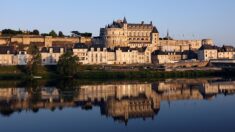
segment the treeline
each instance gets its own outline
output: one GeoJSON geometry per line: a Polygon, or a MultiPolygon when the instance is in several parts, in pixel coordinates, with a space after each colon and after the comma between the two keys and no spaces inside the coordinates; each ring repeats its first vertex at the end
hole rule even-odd
{"type": "Polygon", "coordinates": [[[4,36],[8,36],[23,35],[38,35],[45,36],[60,37],[69,37],[74,36],[72,37],[79,36],[88,37],[92,37],[92,33],[84,32],[86,33],[81,33],[78,31],[71,31],[71,36],[67,35],[63,35],[65,34],[61,31],[58,32],[58,33],[54,30],[52,30],[48,33],[41,33],[40,35],[40,31],[37,29],[32,30],[34,31],[24,31],[19,29],[19,30],[8,29],[3,29],[1,32],[3,37],[4,36]]]}
{"type": "Polygon", "coordinates": [[[22,35],[39,35],[40,33],[39,34],[39,30],[36,29],[32,31],[28,31],[16,30],[8,29],[4,29],[1,31],[3,36],[7,36],[22,35]]]}

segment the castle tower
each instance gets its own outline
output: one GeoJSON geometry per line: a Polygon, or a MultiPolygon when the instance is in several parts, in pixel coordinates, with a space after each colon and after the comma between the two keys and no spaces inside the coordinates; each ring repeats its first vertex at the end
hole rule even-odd
{"type": "Polygon", "coordinates": [[[202,41],[202,45],[212,45],[213,47],[214,43],[212,39],[203,39],[202,41]]]}
{"type": "Polygon", "coordinates": [[[156,27],[154,25],[151,35],[151,41],[152,45],[149,47],[151,47],[150,51],[152,52],[152,51],[156,50],[159,44],[159,33],[156,27]]]}

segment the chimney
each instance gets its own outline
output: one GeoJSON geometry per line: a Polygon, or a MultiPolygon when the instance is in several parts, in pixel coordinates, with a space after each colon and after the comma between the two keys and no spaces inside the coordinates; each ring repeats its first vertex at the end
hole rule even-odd
{"type": "Polygon", "coordinates": [[[53,53],[53,48],[49,48],[49,53],[53,53]]]}
{"type": "Polygon", "coordinates": [[[64,53],[64,48],[60,48],[60,53],[64,53]]]}

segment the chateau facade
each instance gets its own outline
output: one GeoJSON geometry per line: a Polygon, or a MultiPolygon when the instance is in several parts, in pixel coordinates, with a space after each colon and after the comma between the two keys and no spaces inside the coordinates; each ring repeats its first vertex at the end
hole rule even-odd
{"type": "Polygon", "coordinates": [[[128,23],[125,17],[123,20],[121,20],[113,21],[113,23],[108,25],[104,28],[100,28],[100,36],[94,39],[97,44],[99,44],[103,42],[105,46],[109,48],[120,47],[126,47],[137,48],[148,47],[149,52],[153,52],[155,50],[168,51],[173,52],[171,51],[179,52],[191,50],[197,51],[202,45],[206,44],[209,45],[214,45],[213,40],[209,39],[197,40],[175,40],[171,37],[170,37],[168,32],[166,37],[162,38],[159,37],[159,33],[157,29],[153,24],[151,21],[148,25],[142,21],[142,22],[137,24],[135,23],[128,23]]]}
{"type": "Polygon", "coordinates": [[[157,46],[159,42],[159,33],[156,27],[154,27],[151,21],[149,24],[145,24],[144,22],[139,23],[141,24],[127,23],[127,21],[125,17],[123,20],[119,20],[115,21],[110,25],[106,26],[105,28],[101,28],[100,32],[100,36],[103,40],[104,44],[107,48],[124,47],[137,48],[148,47],[152,51],[157,48],[157,46]]]}

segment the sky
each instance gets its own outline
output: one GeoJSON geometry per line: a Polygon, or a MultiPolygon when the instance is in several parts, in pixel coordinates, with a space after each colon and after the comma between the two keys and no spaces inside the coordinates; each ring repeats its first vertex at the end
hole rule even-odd
{"type": "Polygon", "coordinates": [[[164,37],[168,29],[171,36],[176,39],[199,39],[210,38],[214,40],[217,45],[229,44],[235,46],[235,0],[0,0],[0,30],[7,28],[15,29],[30,30],[37,29],[41,32],[48,32],[52,30],[58,31],[62,31],[66,34],[70,34],[71,31],[76,30],[82,32],[91,32],[95,36],[99,34],[99,29],[117,19],[121,19],[125,16],[129,23],[139,23],[144,20],[146,24],[153,20],[153,23],[158,29],[160,33],[160,37],[164,37]]]}

